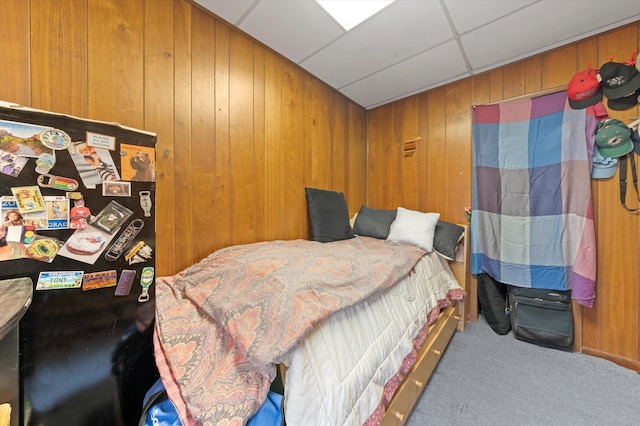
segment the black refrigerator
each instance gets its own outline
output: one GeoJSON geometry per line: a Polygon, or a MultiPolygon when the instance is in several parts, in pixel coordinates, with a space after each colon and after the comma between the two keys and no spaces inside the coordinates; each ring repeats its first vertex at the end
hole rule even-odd
{"type": "Polygon", "coordinates": [[[19,323],[20,400],[18,409],[20,425],[64,426],[137,425],[145,393],[158,377],[153,355],[155,239],[155,134],[119,125],[26,108],[0,101],[0,192],[2,223],[0,230],[0,280],[27,277],[33,282],[33,300],[19,323]]]}

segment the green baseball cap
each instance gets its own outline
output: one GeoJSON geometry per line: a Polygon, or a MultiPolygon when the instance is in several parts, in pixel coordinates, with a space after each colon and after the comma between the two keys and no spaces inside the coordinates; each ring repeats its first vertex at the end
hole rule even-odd
{"type": "Polygon", "coordinates": [[[614,158],[623,156],[633,151],[633,143],[631,139],[631,129],[621,121],[617,119],[608,119],[599,123],[596,128],[595,142],[601,155],[608,158],[614,158]]]}

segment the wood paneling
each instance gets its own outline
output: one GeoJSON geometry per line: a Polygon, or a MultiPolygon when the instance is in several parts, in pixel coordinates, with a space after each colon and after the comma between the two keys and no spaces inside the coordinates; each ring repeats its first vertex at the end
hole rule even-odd
{"type": "MultiPolygon", "coordinates": [[[[159,270],[155,273],[160,276],[182,270],[198,259],[192,255],[197,248],[197,242],[192,240],[193,219],[191,214],[192,208],[192,188],[199,183],[193,181],[191,172],[192,142],[192,51],[191,43],[192,37],[192,8],[187,0],[175,0],[175,41],[174,90],[174,135],[172,141],[175,158],[172,171],[167,173],[167,179],[163,184],[172,187],[174,195],[172,204],[164,206],[156,204],[156,208],[172,208],[174,212],[174,222],[161,225],[173,228],[175,242],[174,246],[158,247],[158,251],[165,250],[172,251],[175,259],[173,270],[163,269],[163,265],[159,265],[159,270]],[[168,179],[173,175],[173,180],[168,179]]],[[[164,173],[158,164],[158,173],[164,173]]],[[[167,163],[167,168],[172,165],[167,163]]]]}
{"type": "MultiPolygon", "coordinates": [[[[214,202],[213,209],[208,211],[211,223],[215,233],[217,246],[224,247],[231,244],[230,190],[231,186],[230,161],[230,125],[231,121],[230,108],[230,88],[229,84],[230,78],[230,31],[227,26],[217,25],[215,39],[211,40],[211,44],[216,46],[215,52],[216,56],[215,68],[209,70],[209,78],[213,77],[216,83],[214,116],[215,124],[215,142],[214,147],[215,161],[210,163],[209,167],[213,166],[213,173],[215,180],[214,190],[212,200],[214,202]]],[[[195,139],[192,145],[196,146],[199,142],[195,139]]],[[[195,155],[192,159],[198,159],[195,155]]]]}
{"type": "MultiPolygon", "coordinates": [[[[3,64],[0,98],[24,105],[110,121],[158,133],[156,218],[158,235],[156,251],[158,276],[176,273],[216,249],[238,243],[277,239],[309,238],[304,186],[317,186],[345,192],[351,215],[363,204],[378,208],[391,208],[402,205],[440,213],[445,220],[464,221],[463,208],[470,204],[472,106],[566,85],[571,75],[593,61],[596,66],[610,59],[625,61],[638,46],[638,22],[535,57],[367,111],[288,61],[187,0],[106,0],[98,2],[79,0],[0,0],[3,22],[0,28],[0,60],[3,64]],[[420,136],[414,157],[403,158],[402,142],[420,136]]],[[[633,366],[640,366],[638,266],[638,218],[621,209],[618,199],[616,178],[593,183],[598,240],[598,293],[595,307],[582,309],[583,350],[633,366]]],[[[625,120],[638,115],[638,107],[611,115],[625,120]]]]}
{"type": "Polygon", "coordinates": [[[215,19],[204,12],[196,9],[192,11],[191,68],[191,142],[190,173],[194,185],[191,189],[191,210],[185,213],[191,215],[191,240],[194,248],[192,261],[200,259],[212,252],[216,247],[219,228],[229,229],[229,211],[213,216],[216,198],[209,196],[209,188],[216,187],[216,175],[211,169],[216,162],[216,147],[218,141],[222,145],[228,142],[222,138],[218,140],[216,130],[229,124],[214,120],[217,116],[210,113],[219,107],[228,112],[226,105],[218,105],[216,97],[218,89],[223,93],[229,82],[220,82],[212,77],[211,70],[215,69],[217,60],[216,27],[215,19]],[[216,135],[215,140],[211,135],[216,135]]]}
{"type": "Polygon", "coordinates": [[[87,31],[87,2],[78,0],[62,0],[58,2],[42,1],[33,1],[31,9],[31,26],[32,30],[31,45],[31,72],[32,92],[31,103],[33,107],[82,117],[87,115],[87,31]],[[45,21],[49,25],[40,25],[45,21]],[[68,30],[60,31],[61,27],[68,30]]]}
{"type": "MultiPolygon", "coordinates": [[[[591,60],[594,69],[614,57],[616,61],[626,61],[637,47],[640,25],[636,23],[458,82],[385,105],[368,112],[369,164],[368,202],[374,207],[394,208],[406,200],[389,195],[390,191],[411,198],[416,190],[413,181],[397,178],[404,176],[419,176],[418,191],[421,200],[419,204],[421,211],[438,211],[445,220],[462,222],[464,207],[471,204],[472,138],[472,105],[498,102],[530,94],[565,87],[575,72],[585,69],[591,60]],[[417,165],[409,162],[398,164],[395,152],[401,133],[398,129],[411,128],[417,121],[423,130],[427,155],[417,165]],[[413,107],[416,101],[421,105],[418,109],[413,107]],[[427,171],[419,171],[425,164],[427,171]]],[[[594,308],[576,306],[576,348],[585,352],[606,357],[627,367],[640,369],[640,295],[638,279],[640,272],[638,258],[640,243],[638,236],[638,216],[626,212],[618,202],[618,178],[592,181],[595,220],[597,229],[597,296],[594,308]]],[[[628,122],[638,114],[638,106],[625,111],[609,111],[610,116],[628,122]]],[[[630,206],[638,205],[633,193],[626,197],[630,206]]]]}
{"type": "Polygon", "coordinates": [[[254,42],[247,38],[233,31],[230,36],[229,75],[229,135],[230,159],[229,157],[230,187],[229,219],[232,245],[255,242],[258,238],[255,234],[255,216],[256,206],[255,170],[253,165],[254,157],[254,128],[253,124],[254,116],[254,42]],[[242,169],[243,173],[232,173],[242,169]]]}
{"type": "Polygon", "coordinates": [[[0,25],[0,62],[2,66],[2,77],[0,83],[0,99],[22,105],[30,105],[31,83],[30,85],[31,66],[30,61],[31,57],[29,48],[32,28],[29,18],[30,3],[20,0],[0,0],[0,9],[2,13],[2,25],[0,25]]]}
{"type": "MultiPolygon", "coordinates": [[[[87,2],[88,25],[86,29],[88,36],[88,50],[87,61],[88,67],[87,116],[92,119],[115,122],[136,128],[142,128],[144,123],[144,36],[144,3],[125,0],[109,0],[111,1],[87,2]]],[[[55,4],[59,7],[73,8],[71,4],[55,4]]],[[[38,25],[56,25],[45,20],[38,25]]],[[[65,96],[74,96],[73,91],[65,96]]],[[[64,31],[65,27],[57,30],[64,31]]]]}
{"type": "MultiPolygon", "coordinates": [[[[595,349],[602,352],[614,354],[623,358],[638,360],[638,336],[640,327],[637,320],[638,316],[638,216],[629,213],[620,206],[617,178],[598,182],[598,207],[596,219],[597,226],[598,278],[596,313],[595,349]]],[[[637,26],[630,26],[598,37],[598,64],[604,64],[612,58],[617,61],[628,60],[638,45],[637,26]]],[[[638,116],[638,107],[625,111],[609,111],[609,115],[627,122],[630,116],[638,116]]],[[[632,196],[627,197],[627,205],[633,208],[638,204],[632,191],[632,196]]]]}
{"type": "Polygon", "coordinates": [[[284,186],[285,172],[282,166],[284,162],[284,145],[282,137],[283,131],[282,127],[283,107],[282,98],[283,60],[278,56],[270,52],[266,52],[265,61],[265,120],[264,124],[265,136],[265,240],[272,240],[284,235],[285,223],[283,219],[284,194],[282,190],[284,186]]]}
{"type": "Polygon", "coordinates": [[[561,87],[565,88],[573,75],[578,69],[583,69],[587,67],[581,68],[577,67],[577,45],[574,44],[567,47],[550,52],[541,57],[541,74],[542,90],[551,89],[561,87]]]}
{"type": "MultiPolygon", "coordinates": [[[[173,224],[175,223],[175,209],[163,207],[174,205],[174,188],[173,184],[175,180],[174,165],[175,158],[174,135],[175,124],[173,119],[166,119],[173,116],[175,103],[174,92],[174,78],[175,54],[174,49],[175,27],[174,2],[161,2],[155,7],[145,7],[145,46],[144,69],[145,94],[144,101],[144,127],[157,133],[156,162],[158,171],[156,175],[156,247],[175,247],[176,241],[173,224]]],[[[156,262],[168,271],[175,270],[175,260],[174,253],[168,250],[156,250],[156,262]]]]}
{"type": "Polygon", "coordinates": [[[369,189],[367,198],[368,206],[374,208],[387,208],[387,206],[399,206],[403,203],[400,198],[399,173],[400,154],[398,148],[400,142],[394,136],[393,103],[369,111],[367,133],[369,147],[368,160],[368,171],[367,176],[369,189]]]}
{"type": "Polygon", "coordinates": [[[405,142],[411,140],[415,141],[416,147],[416,151],[424,149],[422,141],[416,139],[420,137],[419,126],[419,97],[413,97],[404,102],[397,105],[393,108],[394,118],[394,122],[399,124],[394,129],[393,140],[397,142],[397,151],[399,171],[399,183],[400,201],[399,205],[405,208],[416,210],[419,205],[419,191],[420,183],[418,179],[419,173],[419,156],[414,152],[413,156],[404,157],[404,146],[405,142]],[[400,119],[405,116],[407,119],[400,119]]]}
{"type": "Polygon", "coordinates": [[[304,172],[310,159],[303,157],[304,144],[309,142],[304,140],[303,130],[304,118],[302,101],[304,94],[303,74],[291,64],[283,62],[282,99],[282,111],[283,115],[282,124],[282,136],[284,140],[299,142],[283,145],[283,161],[282,165],[284,176],[282,188],[285,202],[289,203],[289,208],[282,211],[281,218],[284,223],[282,231],[285,238],[291,239],[301,235],[308,236],[308,229],[304,220],[305,208],[304,199],[300,197],[301,192],[306,184],[304,180],[304,172]]]}
{"type": "Polygon", "coordinates": [[[427,137],[424,144],[427,148],[428,152],[427,175],[428,175],[427,184],[421,187],[427,201],[427,211],[436,212],[440,212],[441,216],[445,221],[448,217],[448,212],[446,211],[447,197],[448,190],[446,184],[446,107],[446,88],[438,88],[427,93],[427,106],[420,109],[426,112],[427,117],[427,137]]]}
{"type": "Polygon", "coordinates": [[[523,62],[519,62],[512,65],[506,66],[503,74],[504,80],[503,95],[505,99],[517,97],[522,95],[525,93],[526,77],[525,73],[526,71],[526,64],[523,62]]]}
{"type": "Polygon", "coordinates": [[[346,169],[348,186],[344,189],[351,217],[359,210],[362,205],[367,203],[367,189],[368,183],[365,174],[353,173],[353,169],[358,170],[367,170],[367,156],[368,150],[367,145],[360,142],[366,140],[367,120],[365,111],[351,102],[347,102],[347,112],[349,119],[347,124],[346,135],[348,146],[348,161],[345,165],[346,169]]]}
{"type": "Polygon", "coordinates": [[[445,174],[446,178],[445,185],[447,192],[447,200],[445,208],[447,218],[456,223],[464,223],[466,219],[464,213],[464,206],[470,205],[471,193],[471,147],[469,143],[471,139],[471,117],[470,82],[468,79],[446,86],[446,108],[445,115],[446,135],[445,174]],[[450,188],[457,188],[451,192],[450,188]]]}
{"type": "Polygon", "coordinates": [[[253,94],[253,136],[252,140],[253,144],[253,193],[252,197],[253,201],[253,211],[254,219],[252,225],[253,236],[251,242],[265,240],[266,224],[265,193],[266,185],[266,169],[265,120],[266,109],[265,108],[265,82],[266,66],[265,61],[266,53],[265,49],[258,45],[254,45],[253,54],[253,66],[254,78],[253,83],[254,87],[253,94]]]}

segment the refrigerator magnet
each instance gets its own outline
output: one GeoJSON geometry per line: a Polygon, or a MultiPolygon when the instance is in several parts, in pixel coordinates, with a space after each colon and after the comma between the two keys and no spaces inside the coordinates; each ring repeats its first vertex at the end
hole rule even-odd
{"type": "Polygon", "coordinates": [[[53,154],[54,150],[46,146],[38,136],[43,132],[52,128],[28,123],[23,123],[4,120],[0,120],[0,133],[2,133],[6,141],[11,142],[2,144],[4,150],[16,155],[26,157],[36,158],[44,152],[53,154]]]}
{"type": "Polygon", "coordinates": [[[74,179],[60,176],[56,176],[46,173],[39,176],[38,175],[37,182],[39,186],[45,188],[49,188],[67,191],[75,191],[78,187],[78,182],[74,179]]]}
{"type": "Polygon", "coordinates": [[[69,146],[71,142],[71,138],[67,133],[63,131],[58,129],[52,128],[43,131],[40,135],[40,139],[43,144],[47,147],[56,150],[60,150],[65,149],[69,146]]]}
{"type": "Polygon", "coordinates": [[[140,205],[143,210],[145,218],[146,217],[150,217],[151,215],[152,203],[150,193],[150,191],[141,191],[139,192],[140,202],[139,200],[140,205]]]}
{"type": "Polygon", "coordinates": [[[87,131],[86,134],[86,141],[87,145],[93,147],[106,149],[111,151],[115,150],[116,146],[116,137],[87,131]]]}
{"type": "Polygon", "coordinates": [[[23,214],[32,212],[45,211],[45,206],[43,197],[38,186],[25,186],[23,187],[12,187],[11,190],[15,198],[19,212],[23,214]]]}
{"type": "Polygon", "coordinates": [[[120,278],[118,281],[114,295],[117,296],[125,296],[129,295],[134,280],[136,275],[136,270],[132,270],[124,269],[121,273],[120,278]]]}
{"type": "Polygon", "coordinates": [[[86,263],[90,264],[94,264],[106,247],[109,242],[113,239],[114,235],[111,235],[93,226],[90,225],[85,228],[76,230],[60,249],[58,255],[86,263]]]}
{"type": "Polygon", "coordinates": [[[116,241],[109,249],[105,255],[105,259],[108,261],[115,261],[123,254],[124,250],[132,244],[135,237],[140,231],[144,225],[144,221],[140,219],[134,219],[120,235],[116,241]]]}
{"type": "Polygon", "coordinates": [[[121,197],[131,197],[131,182],[119,181],[104,181],[102,185],[102,196],[121,197]]]}
{"type": "Polygon", "coordinates": [[[94,188],[99,185],[104,181],[116,181],[120,180],[120,176],[109,151],[102,148],[95,148],[87,145],[86,141],[75,141],[68,147],[68,151],[84,185],[88,188],[94,188]]]}
{"type": "Polygon", "coordinates": [[[53,167],[55,165],[56,159],[54,155],[46,152],[39,155],[35,161],[36,165],[35,171],[39,174],[47,174],[53,167]]]}
{"type": "Polygon", "coordinates": [[[97,214],[91,224],[111,234],[118,230],[133,213],[132,211],[115,201],[111,201],[101,212],[97,214]]]}
{"type": "Polygon", "coordinates": [[[63,243],[62,241],[52,237],[47,237],[35,235],[32,240],[27,246],[25,250],[25,253],[28,258],[48,263],[52,263],[63,243]]]}
{"type": "Polygon", "coordinates": [[[122,143],[120,147],[121,162],[122,180],[129,181],[155,182],[156,178],[155,163],[155,148],[151,147],[147,147],[122,143]]]}
{"type": "Polygon", "coordinates": [[[82,284],[83,271],[48,271],[46,272],[40,272],[36,286],[36,290],[66,289],[71,288],[80,288],[82,284]]]}
{"type": "Polygon", "coordinates": [[[116,286],[117,273],[116,270],[108,270],[106,271],[90,272],[85,272],[83,276],[82,285],[82,291],[85,291],[116,286]]]}
{"type": "Polygon", "coordinates": [[[28,158],[19,156],[11,153],[7,151],[0,150],[0,173],[13,177],[17,177],[24,168],[28,161],[28,158]]]}
{"type": "Polygon", "coordinates": [[[83,229],[87,227],[89,218],[91,214],[89,208],[85,206],[85,202],[80,193],[74,193],[76,194],[80,194],[80,198],[74,200],[74,207],[72,207],[70,211],[69,222],[69,228],[74,229],[83,229]]]}
{"type": "Polygon", "coordinates": [[[142,287],[142,291],[138,298],[138,302],[146,302],[150,299],[149,292],[149,287],[153,284],[154,276],[154,267],[143,267],[141,274],[140,284],[142,287]]]}

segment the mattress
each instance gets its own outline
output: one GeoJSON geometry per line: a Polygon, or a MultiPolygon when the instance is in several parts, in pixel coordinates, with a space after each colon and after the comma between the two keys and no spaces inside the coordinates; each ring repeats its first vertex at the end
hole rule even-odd
{"type": "Polygon", "coordinates": [[[433,252],[424,256],[416,265],[412,273],[381,294],[335,313],[330,317],[317,324],[302,342],[290,352],[283,362],[288,368],[285,380],[285,417],[288,424],[341,425],[363,425],[372,414],[382,398],[385,384],[397,373],[406,355],[411,352],[414,340],[425,323],[430,312],[442,305],[451,292],[463,291],[453,275],[446,260],[433,252]]]}

